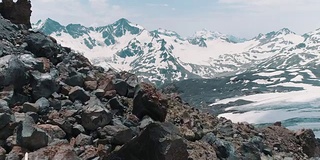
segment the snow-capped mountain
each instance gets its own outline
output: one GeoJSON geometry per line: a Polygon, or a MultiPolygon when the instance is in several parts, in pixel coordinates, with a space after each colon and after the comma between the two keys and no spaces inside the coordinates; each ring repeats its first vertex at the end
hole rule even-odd
{"type": "Polygon", "coordinates": [[[159,84],[172,81],[193,78],[210,78],[224,75],[228,75],[258,68],[283,68],[310,65],[319,63],[318,58],[318,48],[320,45],[320,29],[303,35],[298,35],[286,28],[268,33],[259,35],[249,40],[242,39],[237,37],[207,30],[198,31],[193,36],[186,38],[182,37],[176,32],[163,29],[149,31],[139,25],[132,23],[125,19],[121,19],[112,24],[99,27],[86,27],[79,24],[71,24],[64,26],[51,19],[34,23],[33,28],[53,37],[60,43],[81,52],[95,64],[105,67],[111,67],[120,70],[128,70],[139,75],[146,80],[150,80],[159,84]]]}

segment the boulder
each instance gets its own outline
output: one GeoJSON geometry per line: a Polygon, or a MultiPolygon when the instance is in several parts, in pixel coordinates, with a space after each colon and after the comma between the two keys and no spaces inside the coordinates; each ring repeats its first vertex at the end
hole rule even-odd
{"type": "Polygon", "coordinates": [[[315,137],[314,132],[310,129],[304,129],[297,131],[295,134],[298,139],[299,139],[304,153],[308,155],[310,157],[314,157],[316,153],[316,156],[319,156],[319,148],[317,148],[317,141],[315,137]]]}
{"type": "Polygon", "coordinates": [[[117,97],[115,97],[109,100],[110,109],[111,108],[112,110],[116,110],[122,114],[125,110],[127,107],[125,106],[120,102],[119,101],[117,97]]]}
{"type": "Polygon", "coordinates": [[[8,113],[0,113],[0,129],[4,128],[6,126],[10,124],[8,123],[11,123],[15,121],[14,116],[8,113]]]}
{"type": "Polygon", "coordinates": [[[31,14],[31,4],[29,0],[18,0],[15,2],[12,0],[3,0],[2,4],[0,1],[0,14],[5,18],[11,21],[12,23],[17,24],[22,24],[26,25],[27,28],[31,28],[30,18],[31,14]]]}
{"type": "Polygon", "coordinates": [[[174,125],[170,123],[153,123],[148,125],[144,131],[137,137],[132,140],[126,144],[119,150],[114,152],[105,159],[109,160],[124,159],[147,160],[151,159],[154,160],[184,160],[188,159],[188,155],[187,146],[183,140],[179,135],[178,129],[174,125]]]}
{"type": "Polygon", "coordinates": [[[92,136],[90,136],[86,135],[82,133],[78,135],[75,140],[75,144],[78,146],[92,145],[91,144],[93,143],[92,136]]]}
{"type": "Polygon", "coordinates": [[[63,129],[63,130],[67,135],[71,135],[72,133],[72,124],[67,120],[60,118],[56,118],[58,119],[53,119],[52,122],[53,125],[57,125],[58,126],[62,129],[63,129]]]}
{"type": "Polygon", "coordinates": [[[68,76],[66,80],[65,81],[66,84],[72,86],[78,86],[83,87],[84,85],[84,79],[82,75],[83,74],[81,74],[77,72],[74,73],[68,76]]]}
{"type": "Polygon", "coordinates": [[[37,127],[45,131],[51,138],[56,139],[54,138],[58,139],[62,139],[66,137],[66,133],[58,126],[57,125],[45,124],[40,124],[42,125],[38,125],[37,127]]]}
{"type": "Polygon", "coordinates": [[[80,159],[75,152],[74,148],[66,141],[67,142],[61,142],[45,147],[30,153],[28,154],[29,159],[33,159],[34,160],[39,159],[37,160],[44,159],[49,159],[56,160],[65,159],[76,160],[80,160],[80,159]]]}
{"type": "Polygon", "coordinates": [[[83,127],[87,130],[95,130],[99,127],[103,127],[111,122],[111,121],[113,117],[109,110],[99,105],[94,105],[92,106],[86,106],[83,111],[81,115],[81,122],[83,127]]]}
{"type": "Polygon", "coordinates": [[[36,100],[42,97],[48,98],[55,92],[59,89],[59,86],[56,81],[57,74],[58,74],[56,70],[52,70],[48,73],[41,73],[38,71],[34,71],[31,73],[32,77],[31,83],[32,89],[32,94],[34,99],[36,100]]]}
{"type": "Polygon", "coordinates": [[[29,82],[29,77],[26,66],[24,64],[19,56],[11,55],[6,55],[8,56],[0,57],[0,86],[5,86],[14,85],[14,88],[17,89],[21,89],[25,84],[29,82]]]}
{"type": "Polygon", "coordinates": [[[146,115],[147,115],[156,121],[161,121],[161,122],[165,121],[166,116],[167,112],[167,100],[162,97],[161,93],[157,92],[156,88],[153,86],[147,83],[140,83],[136,88],[136,92],[133,101],[133,108],[132,113],[138,117],[140,119],[141,119],[146,115]]]}
{"type": "Polygon", "coordinates": [[[129,128],[123,125],[108,125],[104,127],[99,131],[100,138],[104,139],[108,136],[112,136],[111,144],[112,143],[117,145],[121,145],[124,144],[128,142],[132,139],[134,135],[132,130],[129,128]]]}
{"type": "Polygon", "coordinates": [[[118,79],[116,79],[114,84],[115,88],[116,91],[118,95],[123,96],[127,96],[128,92],[128,90],[134,88],[128,85],[130,84],[127,84],[124,80],[118,79]]]}
{"type": "Polygon", "coordinates": [[[16,126],[15,119],[14,115],[7,113],[0,113],[0,140],[3,139],[5,139],[12,135],[14,130],[16,126]]]}
{"type": "Polygon", "coordinates": [[[20,123],[17,129],[17,144],[21,146],[30,150],[35,150],[39,149],[48,145],[50,139],[51,139],[49,135],[43,130],[37,127],[36,126],[32,118],[28,116],[27,115],[24,122],[20,123]]]}
{"type": "Polygon", "coordinates": [[[75,124],[72,128],[72,134],[75,138],[76,137],[80,134],[83,133],[85,133],[85,130],[83,126],[78,124],[75,124]]]}
{"type": "Polygon", "coordinates": [[[31,32],[30,34],[26,36],[26,42],[28,45],[25,49],[31,52],[37,57],[43,57],[47,58],[52,62],[55,64],[57,60],[55,57],[56,57],[59,51],[59,48],[56,43],[53,42],[52,39],[42,33],[38,32],[33,33],[31,32]]]}
{"type": "Polygon", "coordinates": [[[38,107],[39,105],[39,114],[47,114],[49,112],[50,108],[50,102],[48,101],[49,100],[43,97],[39,98],[35,103],[38,107]]]}
{"type": "Polygon", "coordinates": [[[78,86],[73,87],[70,91],[69,94],[69,96],[70,100],[74,101],[77,100],[82,101],[80,102],[84,103],[90,99],[90,97],[88,93],[82,88],[78,86]]]}

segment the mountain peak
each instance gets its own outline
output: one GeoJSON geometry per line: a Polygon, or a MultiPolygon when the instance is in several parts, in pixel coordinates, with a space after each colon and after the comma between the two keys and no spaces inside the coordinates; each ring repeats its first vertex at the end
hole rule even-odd
{"type": "Polygon", "coordinates": [[[121,18],[114,23],[116,25],[129,25],[131,22],[128,20],[124,18],[121,18]]]}
{"type": "Polygon", "coordinates": [[[283,35],[291,34],[295,34],[295,33],[287,28],[283,28],[278,31],[276,32],[279,34],[285,34],[283,35]]]}
{"type": "Polygon", "coordinates": [[[32,25],[32,28],[35,30],[40,30],[44,33],[48,35],[52,34],[52,33],[61,31],[65,30],[65,27],[58,22],[50,18],[48,18],[44,21],[40,20],[36,23],[32,25]]]}

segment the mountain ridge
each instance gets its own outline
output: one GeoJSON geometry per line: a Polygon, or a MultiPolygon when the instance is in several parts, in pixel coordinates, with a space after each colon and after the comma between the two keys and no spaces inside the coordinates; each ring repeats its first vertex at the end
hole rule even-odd
{"type": "Polygon", "coordinates": [[[143,80],[148,81],[150,80],[158,84],[186,79],[191,77],[206,78],[210,78],[242,72],[255,67],[263,67],[261,64],[269,63],[265,67],[279,67],[283,66],[282,64],[276,65],[271,65],[269,60],[282,54],[286,54],[291,53],[295,55],[300,54],[311,54],[311,56],[317,56],[317,50],[320,45],[320,41],[317,41],[317,31],[310,32],[303,35],[299,35],[286,28],[259,35],[251,39],[247,40],[218,32],[204,30],[196,32],[192,37],[182,37],[177,32],[159,28],[161,29],[150,31],[123,18],[111,24],[99,27],[87,27],[77,24],[71,24],[64,26],[57,22],[53,23],[54,20],[48,19],[44,22],[39,22],[34,25],[34,30],[39,30],[57,39],[58,42],[71,48],[75,48],[96,64],[107,68],[111,66],[119,70],[128,70],[134,73],[139,73],[143,80]]]}

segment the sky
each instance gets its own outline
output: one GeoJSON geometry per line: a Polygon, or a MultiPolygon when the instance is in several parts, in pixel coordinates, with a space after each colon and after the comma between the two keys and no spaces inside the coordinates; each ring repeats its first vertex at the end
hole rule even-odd
{"type": "Polygon", "coordinates": [[[121,18],[125,18],[133,23],[138,24],[144,27],[148,30],[153,30],[161,28],[175,31],[185,37],[193,35],[195,31],[203,29],[220,32],[244,38],[252,38],[256,36],[260,33],[266,33],[284,28],[288,28],[298,34],[303,34],[314,30],[320,28],[320,0],[32,0],[32,11],[33,9],[31,20],[35,22],[40,19],[52,18],[64,25],[71,23],[78,23],[87,26],[103,26],[112,23],[121,18]]]}

